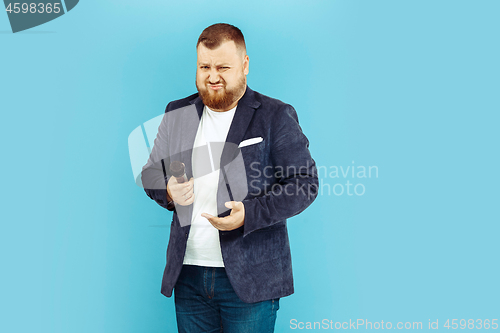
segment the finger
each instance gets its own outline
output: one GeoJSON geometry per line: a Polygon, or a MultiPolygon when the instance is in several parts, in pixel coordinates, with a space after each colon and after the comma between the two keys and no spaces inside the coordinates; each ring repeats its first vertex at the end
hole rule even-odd
{"type": "Polygon", "coordinates": [[[194,201],[194,192],[191,196],[186,199],[185,204],[188,205],[192,204],[194,201]]]}
{"type": "Polygon", "coordinates": [[[169,184],[172,186],[175,185],[180,184],[177,181],[176,177],[173,177],[173,176],[169,178],[168,183],[169,184]]]}
{"type": "Polygon", "coordinates": [[[234,216],[229,216],[231,215],[224,217],[217,217],[206,213],[202,213],[201,215],[209,220],[209,222],[213,224],[215,227],[219,229],[220,227],[233,222],[234,218],[234,216]]]}
{"type": "Polygon", "coordinates": [[[185,194],[183,197],[186,201],[192,199],[194,197],[194,193],[192,192],[185,194]]]}
{"type": "Polygon", "coordinates": [[[186,200],[190,198],[194,195],[194,192],[191,188],[190,190],[184,191],[183,190],[182,194],[178,194],[185,200],[186,200]]]}
{"type": "Polygon", "coordinates": [[[209,220],[213,219],[215,217],[207,213],[203,213],[200,215],[208,219],[209,220]]]}
{"type": "Polygon", "coordinates": [[[222,231],[224,230],[224,225],[219,222],[219,218],[217,217],[215,217],[208,220],[212,225],[215,228],[222,231]]]}
{"type": "Polygon", "coordinates": [[[187,198],[187,197],[191,197],[191,196],[194,192],[192,188],[187,190],[186,190],[182,193],[182,197],[183,196],[187,198]]]}
{"type": "Polygon", "coordinates": [[[193,184],[189,182],[186,182],[182,183],[178,183],[172,186],[174,188],[177,190],[183,190],[188,189],[193,187],[193,184]]]}
{"type": "Polygon", "coordinates": [[[192,180],[188,181],[186,181],[182,183],[177,183],[179,184],[179,188],[192,188],[194,184],[194,181],[192,180]]]}
{"type": "Polygon", "coordinates": [[[193,188],[191,187],[186,188],[185,189],[184,184],[178,184],[180,185],[173,186],[170,188],[170,192],[172,197],[178,197],[185,196],[183,195],[190,193],[188,192],[192,192],[193,188]]]}
{"type": "Polygon", "coordinates": [[[211,215],[206,213],[202,213],[201,216],[207,219],[210,223],[214,224],[214,219],[215,217],[211,215]]]}
{"type": "Polygon", "coordinates": [[[170,191],[173,193],[178,194],[184,192],[185,188],[184,188],[183,184],[176,184],[178,185],[174,185],[170,186],[170,191]]]}
{"type": "Polygon", "coordinates": [[[222,220],[223,219],[209,214],[207,213],[202,213],[201,215],[206,218],[213,224],[219,224],[222,220]]]}
{"type": "Polygon", "coordinates": [[[175,178],[176,177],[170,177],[170,178],[167,183],[167,191],[170,197],[173,198],[173,194],[175,191],[175,186],[178,184],[175,178]]]}
{"type": "Polygon", "coordinates": [[[176,201],[179,205],[183,206],[187,206],[192,204],[194,201],[194,195],[189,198],[185,198],[182,196],[180,200],[176,201]]]}
{"type": "Polygon", "coordinates": [[[225,202],[225,206],[228,208],[238,211],[242,209],[243,207],[243,203],[240,201],[227,201],[229,202],[225,202]]]}
{"type": "Polygon", "coordinates": [[[184,193],[187,193],[191,191],[193,191],[193,184],[188,182],[181,185],[185,185],[184,184],[186,185],[182,187],[178,190],[181,191],[184,193]]]}
{"type": "Polygon", "coordinates": [[[190,191],[192,191],[194,186],[194,179],[192,178],[187,182],[186,183],[186,189],[190,191]]]}

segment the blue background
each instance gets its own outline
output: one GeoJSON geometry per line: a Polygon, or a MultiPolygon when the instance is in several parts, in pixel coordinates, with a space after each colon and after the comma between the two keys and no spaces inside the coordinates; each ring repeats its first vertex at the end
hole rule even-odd
{"type": "Polygon", "coordinates": [[[308,210],[288,221],[296,293],[281,300],[276,332],[290,332],[290,320],[305,321],[364,319],[374,322],[422,321],[425,331],[429,321],[439,319],[440,332],[446,319],[500,319],[499,175],[498,171],[500,47],[498,41],[500,4],[497,0],[337,1],[91,1],[81,1],[71,12],[41,26],[12,35],[6,13],[0,15],[0,95],[2,164],[1,219],[0,332],[175,332],[174,301],[159,294],[171,213],[156,205],[133,181],[126,138],[134,128],[163,112],[167,102],[195,93],[196,40],[204,27],[221,21],[237,25],[245,35],[250,62],[249,87],[293,105],[310,143],[310,150],[318,166],[378,166],[378,176],[365,179],[321,176],[323,184],[361,183],[367,188],[363,196],[328,193],[327,186],[308,210]]]}

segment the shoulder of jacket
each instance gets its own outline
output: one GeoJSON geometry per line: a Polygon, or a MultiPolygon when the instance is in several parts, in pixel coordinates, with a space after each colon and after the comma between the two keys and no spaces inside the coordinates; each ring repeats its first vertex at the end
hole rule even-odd
{"type": "Polygon", "coordinates": [[[177,109],[187,106],[191,105],[190,101],[198,97],[198,92],[187,97],[180,99],[172,101],[167,105],[165,112],[168,112],[177,109]]]}
{"type": "Polygon", "coordinates": [[[254,91],[254,98],[261,103],[262,106],[266,108],[276,109],[280,109],[287,104],[280,100],[260,93],[256,91],[254,91]]]}
{"type": "Polygon", "coordinates": [[[292,117],[295,121],[299,121],[295,110],[293,106],[278,99],[274,98],[268,96],[254,91],[255,99],[261,103],[261,107],[257,110],[262,112],[260,114],[264,114],[266,118],[270,119],[271,121],[280,122],[282,121],[284,117],[287,118],[292,117]]]}

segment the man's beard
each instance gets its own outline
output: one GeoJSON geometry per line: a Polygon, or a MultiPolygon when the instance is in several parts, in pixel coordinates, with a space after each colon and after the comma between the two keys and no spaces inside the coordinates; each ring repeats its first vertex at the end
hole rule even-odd
{"type": "Polygon", "coordinates": [[[196,82],[197,89],[200,97],[205,105],[211,109],[216,110],[225,110],[240,98],[245,90],[246,84],[245,75],[242,75],[237,85],[234,89],[227,89],[225,81],[221,78],[216,84],[222,84],[224,87],[218,90],[213,90],[209,91],[210,88],[207,88],[208,81],[204,82],[202,87],[198,86],[198,82],[196,82]]]}

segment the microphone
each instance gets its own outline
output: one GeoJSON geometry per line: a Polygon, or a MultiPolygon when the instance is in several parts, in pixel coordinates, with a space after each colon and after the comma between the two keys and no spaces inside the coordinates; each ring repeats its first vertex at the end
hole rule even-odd
{"type": "Polygon", "coordinates": [[[185,164],[179,161],[172,161],[170,165],[170,172],[176,179],[178,183],[183,183],[188,181],[185,171],[185,164]]]}

